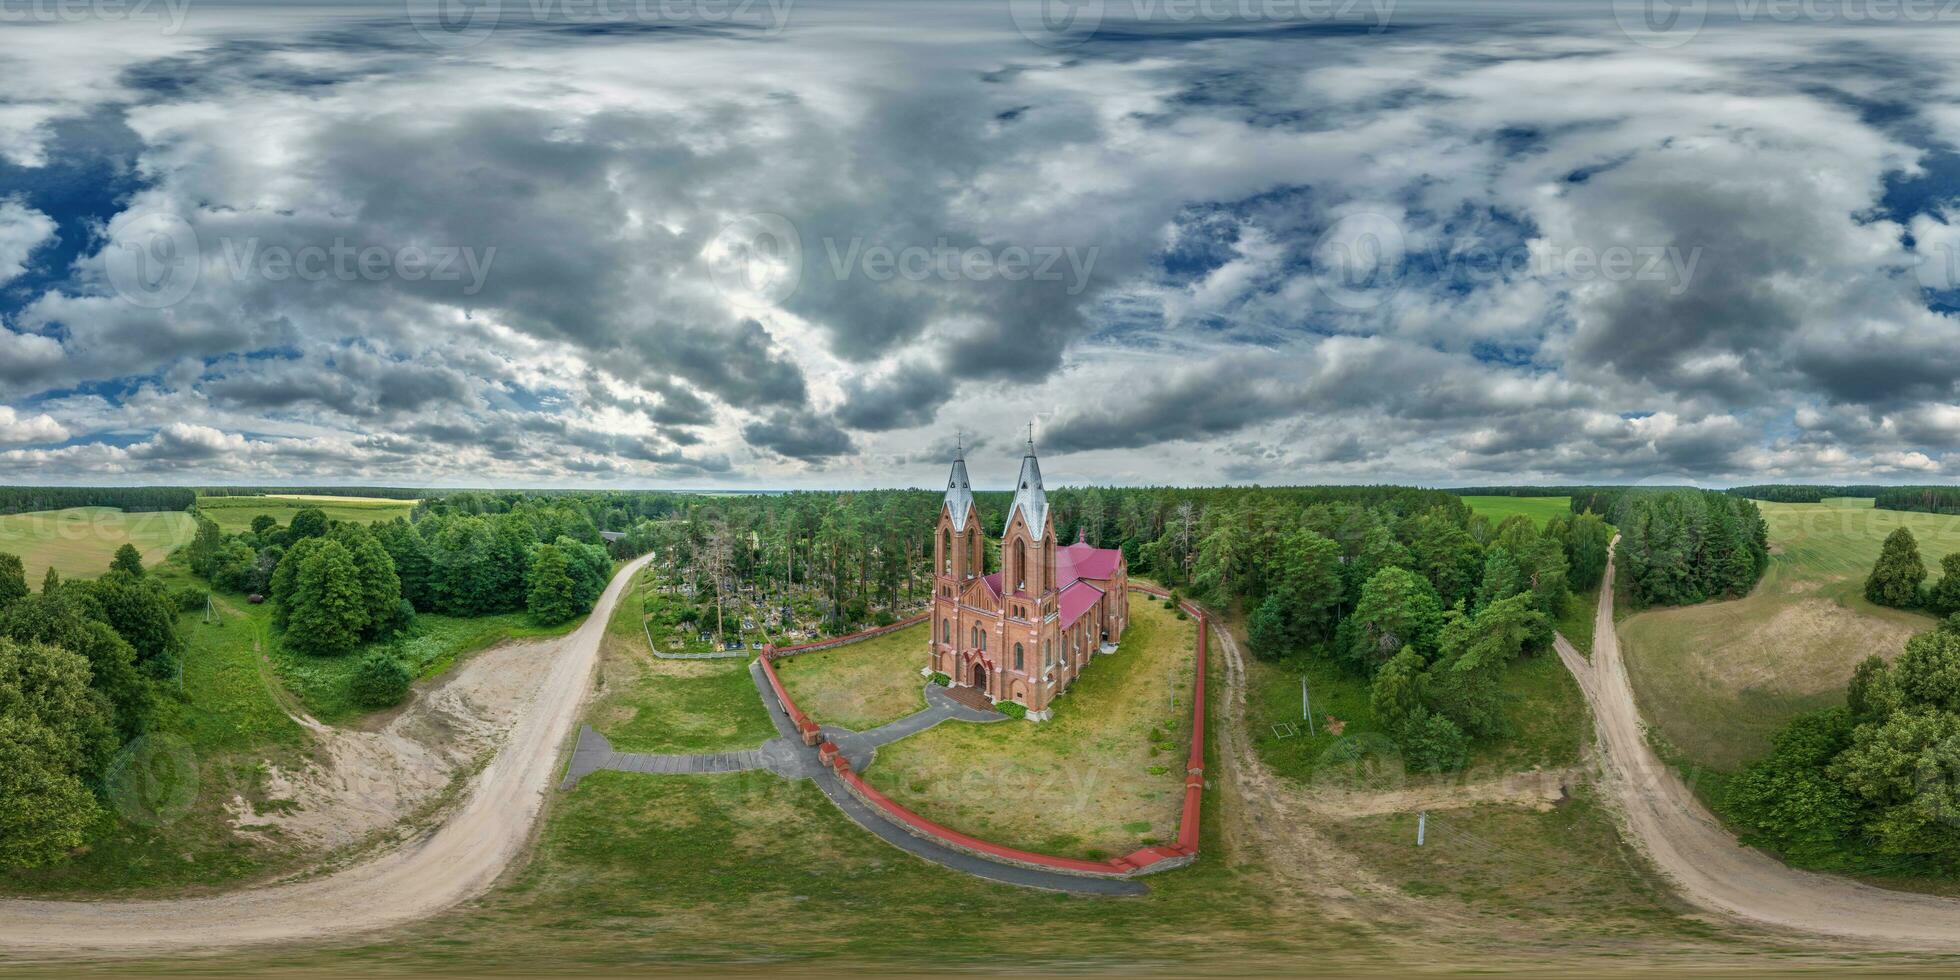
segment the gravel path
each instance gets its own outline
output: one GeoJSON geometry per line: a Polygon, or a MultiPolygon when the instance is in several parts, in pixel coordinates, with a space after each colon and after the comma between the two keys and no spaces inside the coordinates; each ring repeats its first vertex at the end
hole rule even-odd
{"type": "Polygon", "coordinates": [[[1596,619],[1593,659],[1588,662],[1560,636],[1557,653],[1579,683],[1593,709],[1609,793],[1623,812],[1627,827],[1660,870],[1670,877],[1687,899],[1705,908],[1771,927],[1902,947],[1945,949],[1960,947],[1960,901],[1870,887],[1844,878],[1793,869],[1756,850],[1743,846],[1706,810],[1674,772],[1660,761],[1647,743],[1613,625],[1613,565],[1609,562],[1596,619]]]}
{"type": "Polygon", "coordinates": [[[198,898],[134,901],[0,901],[0,947],[14,956],[101,953],[156,954],[188,950],[310,940],[363,933],[425,919],[487,891],[527,847],[545,796],[557,776],[561,747],[571,735],[587,693],[610,614],[645,559],[639,559],[616,575],[585,624],[559,642],[543,667],[549,671],[545,685],[497,755],[472,784],[462,804],[434,831],[373,859],[318,878],[198,898]]]}

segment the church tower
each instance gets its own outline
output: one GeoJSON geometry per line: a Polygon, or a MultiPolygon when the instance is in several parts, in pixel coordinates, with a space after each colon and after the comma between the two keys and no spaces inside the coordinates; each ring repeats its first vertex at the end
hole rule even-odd
{"type": "Polygon", "coordinates": [[[961,445],[956,452],[949,477],[936,538],[934,572],[939,584],[951,586],[955,597],[961,584],[982,574],[985,550],[979,534],[976,509],[961,445]]]}
{"type": "MultiPolygon", "coordinates": [[[[1013,500],[1002,536],[1002,584],[1004,592],[1040,599],[1056,587],[1056,561],[1054,531],[1032,438],[1030,433],[1013,500]]],[[[1047,611],[1048,602],[1043,602],[1043,614],[1047,611]]]]}

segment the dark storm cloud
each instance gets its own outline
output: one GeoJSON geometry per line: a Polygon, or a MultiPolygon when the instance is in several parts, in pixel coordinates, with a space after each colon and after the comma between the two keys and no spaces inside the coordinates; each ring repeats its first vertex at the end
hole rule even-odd
{"type": "Polygon", "coordinates": [[[742,435],[751,444],[789,458],[808,463],[818,463],[855,451],[853,439],[830,419],[806,413],[778,410],[764,418],[743,427],[742,435]]]}

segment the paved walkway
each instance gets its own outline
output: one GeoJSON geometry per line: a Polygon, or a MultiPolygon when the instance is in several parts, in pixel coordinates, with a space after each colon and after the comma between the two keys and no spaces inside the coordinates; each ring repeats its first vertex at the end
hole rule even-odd
{"type": "MultiPolygon", "coordinates": [[[[573,789],[584,776],[602,770],[658,774],[707,774],[767,770],[787,779],[813,779],[821,790],[846,816],[887,843],[930,862],[992,881],[1032,888],[1080,894],[1130,896],[1146,894],[1149,888],[1137,881],[1061,874],[984,858],[916,836],[854,796],[837,774],[820,762],[817,748],[805,746],[757,662],[750,663],[751,678],[779,736],[755,750],[689,755],[626,753],[615,751],[605,738],[589,726],[583,726],[561,789],[573,789]]],[[[858,772],[871,762],[878,747],[915,735],[950,719],[983,724],[1009,720],[997,711],[980,711],[954,700],[937,684],[926,685],[927,708],[888,724],[862,733],[827,725],[822,731],[858,772]]]]}

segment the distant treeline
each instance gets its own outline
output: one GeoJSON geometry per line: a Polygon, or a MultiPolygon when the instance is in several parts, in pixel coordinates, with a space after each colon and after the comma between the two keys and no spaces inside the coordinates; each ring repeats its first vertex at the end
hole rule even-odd
{"type": "Polygon", "coordinates": [[[1895,488],[1872,485],[1799,485],[1773,484],[1729,488],[1727,492],[1734,495],[1760,501],[1784,503],[1816,503],[1828,498],[1849,497],[1876,497],[1895,488]]]}
{"type": "Polygon", "coordinates": [[[187,509],[195,500],[196,492],[187,488],[144,487],[103,488],[67,487],[0,487],[0,514],[11,514],[81,507],[109,507],[131,512],[179,511],[187,509]]]}
{"type": "Polygon", "coordinates": [[[1785,503],[1816,503],[1828,498],[1874,498],[1874,508],[1953,515],[1960,514],[1960,487],[1856,485],[1762,485],[1731,488],[1727,493],[1755,500],[1785,503]]]}

